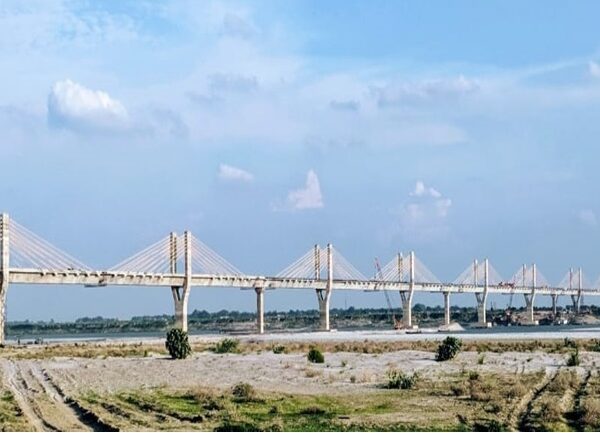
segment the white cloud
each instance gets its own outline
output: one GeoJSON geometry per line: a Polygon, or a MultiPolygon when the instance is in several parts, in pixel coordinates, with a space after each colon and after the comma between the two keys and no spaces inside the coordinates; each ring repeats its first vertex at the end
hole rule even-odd
{"type": "Polygon", "coordinates": [[[397,231],[407,240],[417,241],[432,240],[440,237],[448,232],[448,228],[446,220],[452,205],[452,199],[443,196],[437,189],[428,186],[422,181],[417,181],[414,188],[409,194],[409,198],[401,207],[397,213],[399,218],[399,224],[397,231]]]}
{"type": "Polygon", "coordinates": [[[372,87],[372,92],[377,100],[377,104],[381,107],[409,104],[422,103],[434,101],[441,101],[454,100],[459,97],[473,93],[480,89],[480,85],[475,81],[461,75],[455,78],[428,80],[417,82],[405,82],[397,84],[391,84],[381,87],[372,87]]]}
{"type": "Polygon", "coordinates": [[[415,197],[427,197],[427,196],[435,198],[441,198],[441,193],[435,189],[431,187],[426,187],[423,181],[417,181],[414,190],[408,195],[415,197]]]}
{"type": "Polygon", "coordinates": [[[587,209],[582,209],[584,210],[580,210],[577,216],[582,223],[591,227],[596,227],[598,224],[597,218],[595,213],[591,210],[587,209]]]}
{"type": "Polygon", "coordinates": [[[122,130],[128,125],[128,113],[124,106],[117,100],[112,98],[104,91],[89,89],[68,79],[55,83],[48,97],[48,120],[51,125],[78,130],[98,129],[103,130],[122,130]]]}
{"type": "Polygon", "coordinates": [[[254,175],[247,171],[236,167],[225,164],[220,164],[218,174],[218,179],[225,181],[248,182],[253,181],[254,175]]]}
{"type": "Polygon", "coordinates": [[[307,174],[306,183],[304,187],[296,190],[290,191],[287,197],[287,204],[290,208],[295,210],[314,209],[322,208],[324,205],[319,180],[317,175],[312,169],[307,174]]]}
{"type": "Polygon", "coordinates": [[[600,78],[600,66],[598,63],[591,61],[590,60],[588,67],[589,72],[592,77],[596,78],[600,78]]]}

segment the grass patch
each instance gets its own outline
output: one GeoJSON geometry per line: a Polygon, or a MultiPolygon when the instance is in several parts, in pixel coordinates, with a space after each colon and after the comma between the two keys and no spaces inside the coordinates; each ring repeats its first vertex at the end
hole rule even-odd
{"type": "Polygon", "coordinates": [[[259,392],[246,384],[239,384],[229,390],[200,389],[178,390],[159,388],[85,397],[106,421],[124,430],[154,429],[158,430],[299,431],[354,431],[475,430],[492,430],[505,429],[508,416],[521,395],[520,391],[508,398],[509,392],[519,382],[526,390],[540,379],[538,374],[512,375],[483,374],[471,375],[465,373],[445,375],[437,378],[421,377],[409,388],[404,389],[400,399],[396,390],[372,389],[358,395],[308,395],[259,392]],[[456,395],[451,388],[461,383],[475,383],[483,396],[472,398],[468,384],[464,394],[456,395]]]}

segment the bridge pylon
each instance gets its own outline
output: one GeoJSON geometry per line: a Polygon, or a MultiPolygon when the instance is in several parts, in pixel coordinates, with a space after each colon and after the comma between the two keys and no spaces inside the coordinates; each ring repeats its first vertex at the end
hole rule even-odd
{"type": "MultiPolygon", "coordinates": [[[[191,235],[189,231],[185,231],[183,236],[184,244],[184,281],[183,286],[179,287],[176,286],[172,287],[171,286],[174,304],[175,322],[174,326],[186,332],[188,329],[188,305],[191,286],[192,270],[192,248],[191,235]]],[[[176,273],[177,249],[177,236],[173,233],[170,234],[170,269],[176,273]]]]}
{"type": "Polygon", "coordinates": [[[0,241],[1,245],[0,274],[0,344],[4,344],[5,338],[6,310],[6,301],[9,282],[10,259],[9,236],[9,215],[3,212],[0,216],[0,241]]]}
{"type": "MultiPolygon", "coordinates": [[[[326,289],[317,289],[316,291],[319,308],[320,324],[320,331],[330,331],[330,300],[332,291],[333,281],[333,248],[331,244],[328,244],[326,249],[327,273],[326,289]]],[[[315,254],[315,259],[319,260],[319,266],[315,262],[315,269],[319,275],[320,273],[320,255],[315,254]]],[[[314,247],[318,249],[318,246],[314,247]]]]}
{"type": "MultiPolygon", "coordinates": [[[[409,257],[409,291],[400,291],[400,295],[401,297],[403,314],[402,319],[402,324],[404,328],[410,329],[413,327],[412,316],[412,304],[414,295],[415,283],[415,256],[414,251],[411,251],[409,257]]],[[[399,275],[402,275],[402,262],[399,258],[399,275]]]]}

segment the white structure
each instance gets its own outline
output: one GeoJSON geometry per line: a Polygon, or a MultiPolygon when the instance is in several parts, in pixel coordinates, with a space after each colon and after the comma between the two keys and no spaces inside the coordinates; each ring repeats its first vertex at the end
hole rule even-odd
{"type": "Polygon", "coordinates": [[[534,264],[531,281],[527,278],[525,266],[510,282],[503,282],[485,258],[483,265],[483,280],[479,277],[481,265],[476,261],[453,283],[440,282],[417,258],[414,252],[410,253],[408,270],[403,265],[403,259],[400,254],[384,267],[379,278],[373,279],[366,278],[358,271],[330,244],[323,250],[317,245],[277,275],[269,277],[243,274],[186,230],[181,237],[173,233],[142,251],[107,270],[93,270],[50,244],[9,218],[7,214],[0,215],[0,343],[4,341],[6,297],[9,284],[41,284],[103,286],[113,285],[128,286],[159,286],[171,289],[174,305],[175,325],[187,331],[188,304],[192,287],[232,287],[255,290],[257,298],[257,332],[264,333],[264,290],[277,289],[301,289],[316,290],[320,317],[320,329],[328,332],[331,328],[329,312],[331,295],[336,290],[356,290],[374,292],[384,290],[401,292],[404,326],[412,327],[412,300],[415,292],[438,292],[444,295],[445,324],[450,324],[450,294],[455,293],[475,293],[478,303],[478,319],[481,324],[486,325],[486,302],[489,293],[514,294],[525,294],[530,319],[533,319],[533,305],[536,295],[552,296],[554,309],[558,295],[571,295],[575,311],[579,312],[582,296],[600,296],[600,289],[584,288],[582,271],[579,267],[577,288],[573,287],[573,269],[569,271],[563,282],[554,287],[544,282],[540,285],[540,274],[534,264]],[[183,273],[177,266],[182,263],[183,273]]]}

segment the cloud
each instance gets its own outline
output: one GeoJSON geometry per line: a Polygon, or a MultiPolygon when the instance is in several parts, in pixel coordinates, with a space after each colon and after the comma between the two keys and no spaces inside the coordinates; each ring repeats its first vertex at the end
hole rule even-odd
{"type": "Polygon", "coordinates": [[[223,17],[221,33],[227,36],[236,37],[246,39],[253,37],[258,33],[256,26],[252,22],[252,21],[236,13],[228,12],[223,17]]]}
{"type": "Polygon", "coordinates": [[[441,197],[441,193],[435,189],[431,187],[426,187],[422,181],[417,181],[414,190],[409,195],[413,197],[428,197],[439,198],[441,197]]]}
{"type": "Polygon", "coordinates": [[[253,91],[258,88],[258,82],[256,76],[248,76],[237,74],[216,73],[208,77],[209,81],[209,86],[212,91],[218,93],[228,92],[239,93],[245,93],[253,91]]]}
{"type": "Polygon", "coordinates": [[[586,209],[584,209],[579,211],[577,215],[579,220],[584,224],[591,227],[595,227],[598,225],[597,218],[595,214],[592,210],[586,209]]]}
{"type": "Polygon", "coordinates": [[[287,197],[286,206],[287,209],[297,210],[314,209],[324,208],[323,199],[317,174],[312,169],[308,171],[305,186],[302,188],[290,191],[287,197]]]}
{"type": "Polygon", "coordinates": [[[600,66],[598,63],[591,61],[590,60],[588,67],[589,73],[592,77],[596,78],[600,78],[600,66]]]}
{"type": "Polygon", "coordinates": [[[416,182],[414,189],[409,194],[409,199],[401,206],[400,210],[396,212],[398,216],[398,226],[397,230],[401,236],[408,240],[417,241],[427,241],[436,239],[446,234],[448,229],[446,220],[452,205],[452,199],[445,197],[437,189],[428,186],[421,180],[416,182]]]}
{"type": "Polygon", "coordinates": [[[220,164],[218,174],[218,178],[223,181],[246,182],[250,182],[254,180],[254,175],[248,171],[232,166],[225,164],[220,164]]]}
{"type": "Polygon", "coordinates": [[[381,87],[372,87],[371,92],[375,97],[379,107],[387,107],[408,104],[415,104],[431,102],[453,101],[462,96],[474,93],[479,90],[480,86],[476,81],[468,79],[461,75],[456,78],[449,78],[423,81],[419,82],[406,82],[398,84],[391,84],[381,87]]]}
{"type": "Polygon", "coordinates": [[[359,103],[356,101],[352,100],[348,100],[342,101],[332,100],[330,103],[330,107],[335,110],[342,111],[349,111],[354,112],[358,111],[359,107],[359,103]]]}
{"type": "Polygon", "coordinates": [[[103,91],[89,89],[68,79],[54,83],[48,98],[47,107],[47,113],[49,125],[76,130],[106,130],[110,131],[123,130],[128,125],[128,113],[124,106],[117,100],[113,98],[103,91]]]}

